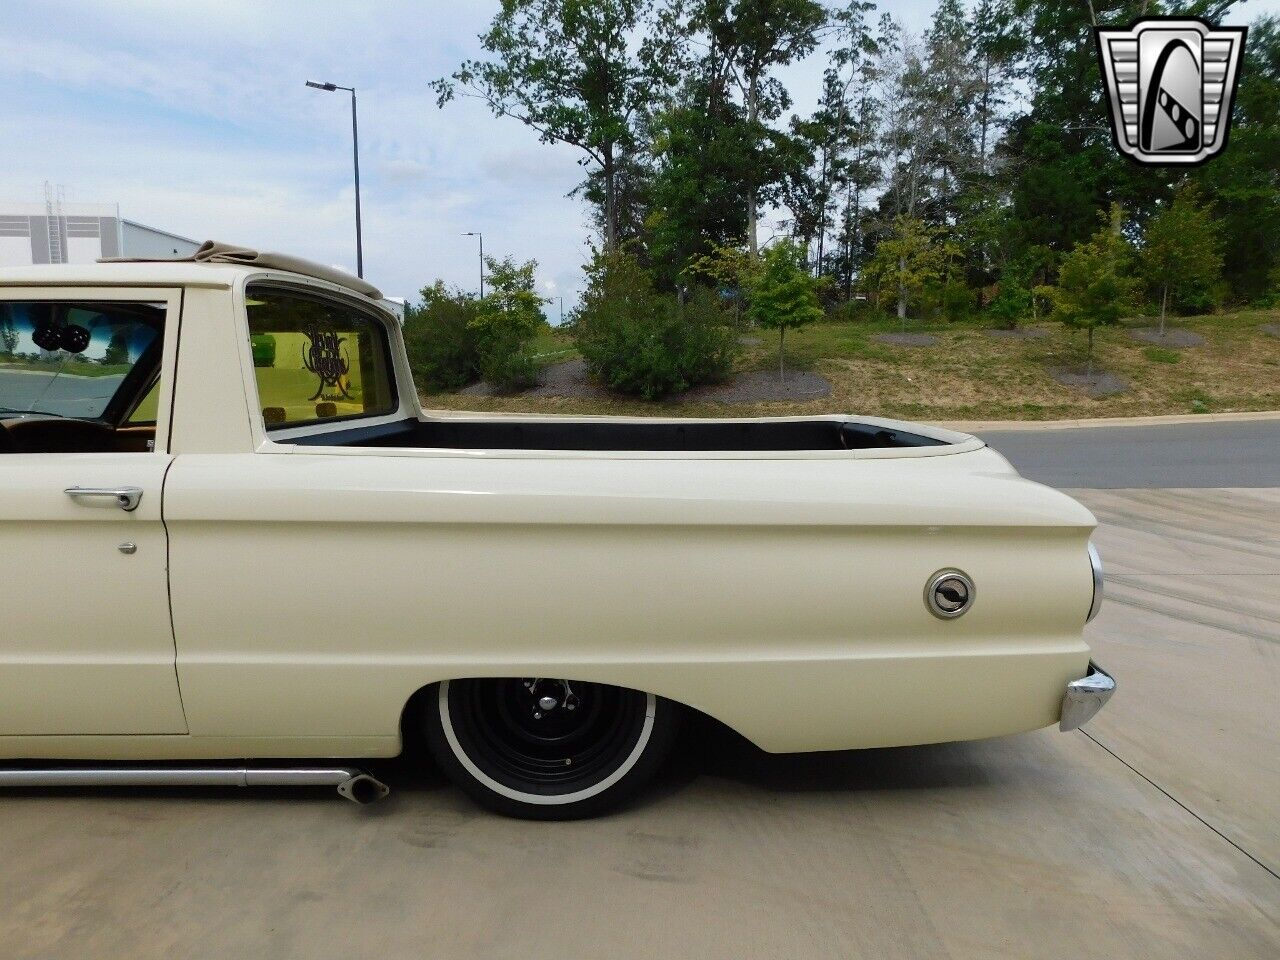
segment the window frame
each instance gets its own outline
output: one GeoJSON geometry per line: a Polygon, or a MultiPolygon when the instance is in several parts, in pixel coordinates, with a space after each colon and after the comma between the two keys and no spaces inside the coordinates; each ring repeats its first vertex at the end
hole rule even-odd
{"type": "Polygon", "coordinates": [[[253,428],[269,443],[287,444],[294,436],[305,436],[319,428],[320,433],[329,432],[334,425],[340,426],[356,421],[384,422],[393,418],[403,418],[403,402],[399,386],[400,372],[392,346],[392,335],[385,318],[376,310],[346,296],[336,295],[326,288],[282,280],[267,276],[250,276],[240,288],[238,298],[242,319],[242,358],[247,356],[246,385],[253,399],[249,412],[253,428]],[[262,400],[252,359],[252,329],[250,325],[248,300],[254,296],[254,291],[263,289],[279,292],[288,296],[346,310],[368,321],[377,331],[381,339],[384,368],[389,379],[390,405],[385,411],[373,413],[365,412],[268,425],[263,414],[262,400]]]}

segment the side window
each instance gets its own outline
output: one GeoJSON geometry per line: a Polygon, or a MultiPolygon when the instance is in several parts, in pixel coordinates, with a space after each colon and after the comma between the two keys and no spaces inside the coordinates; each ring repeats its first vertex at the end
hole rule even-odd
{"type": "Polygon", "coordinates": [[[269,286],[250,286],[247,291],[248,327],[260,408],[267,429],[393,413],[398,406],[390,366],[390,354],[385,330],[377,320],[338,302],[269,286]]]}
{"type": "MultiPolygon", "coordinates": [[[[118,430],[146,384],[158,376],[166,308],[162,303],[64,300],[0,301],[0,452],[29,453],[76,452],[118,452],[147,450],[149,437],[137,432],[127,436],[118,430]]],[[[155,403],[149,419],[155,420],[155,403]]]]}

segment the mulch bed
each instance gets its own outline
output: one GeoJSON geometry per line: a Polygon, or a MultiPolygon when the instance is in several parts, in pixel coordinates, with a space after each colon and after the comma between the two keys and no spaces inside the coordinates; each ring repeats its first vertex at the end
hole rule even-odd
{"type": "Polygon", "coordinates": [[[1175,348],[1200,346],[1205,342],[1205,338],[1198,334],[1185,330],[1167,327],[1162,336],[1158,328],[1135,328],[1127,330],[1128,336],[1132,339],[1139,341],[1162,346],[1175,348]]]}
{"type": "Polygon", "coordinates": [[[1079,368],[1054,368],[1049,371],[1054,380],[1064,385],[1084,388],[1090,397],[1096,399],[1115,395],[1127,392],[1130,386],[1123,380],[1113,374],[1097,369],[1088,374],[1079,368]]]}
{"type": "Polygon", "coordinates": [[[778,370],[766,371],[750,371],[741,374],[724,384],[698,388],[681,395],[681,399],[729,404],[744,404],[765,402],[814,400],[829,397],[832,390],[830,382],[820,375],[809,371],[787,371],[784,380],[779,380],[778,370]]]}
{"type": "Polygon", "coordinates": [[[1049,335],[1048,331],[1038,328],[1030,328],[1021,327],[1013,329],[991,329],[984,331],[986,336],[997,339],[1012,340],[1028,340],[1045,338],[1049,335]]]}
{"type": "MultiPolygon", "coordinates": [[[[748,371],[723,384],[696,388],[670,399],[731,404],[812,400],[831,396],[831,384],[824,377],[809,371],[787,371],[785,379],[780,381],[776,370],[770,371],[748,371]]],[[[615,395],[587,379],[585,361],[577,359],[546,366],[541,373],[541,383],[518,395],[524,397],[550,397],[596,399],[606,399],[615,395]]],[[[481,382],[459,390],[458,395],[485,397],[497,395],[489,384],[481,382]]]]}
{"type": "Polygon", "coordinates": [[[938,342],[938,338],[929,334],[911,333],[887,333],[875,335],[873,339],[878,342],[897,346],[912,347],[924,347],[935,346],[938,342]]]}

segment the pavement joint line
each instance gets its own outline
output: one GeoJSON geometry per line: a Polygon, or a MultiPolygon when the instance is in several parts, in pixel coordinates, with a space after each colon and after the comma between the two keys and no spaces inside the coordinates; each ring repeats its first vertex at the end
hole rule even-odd
{"type": "Polygon", "coordinates": [[[1084,729],[1080,727],[1079,732],[1199,822],[1275,879],[1280,882],[1280,873],[1253,854],[1155,781],[1084,729]]]}

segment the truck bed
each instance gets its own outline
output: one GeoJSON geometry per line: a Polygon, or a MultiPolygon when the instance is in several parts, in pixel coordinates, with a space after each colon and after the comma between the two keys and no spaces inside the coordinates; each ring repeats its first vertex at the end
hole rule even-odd
{"type": "Polygon", "coordinates": [[[879,449],[947,445],[945,440],[862,421],[834,418],[722,421],[567,419],[544,420],[505,418],[488,420],[444,418],[423,420],[408,419],[392,423],[294,437],[280,442],[308,445],[367,447],[613,451],[790,451],[879,449]]]}

